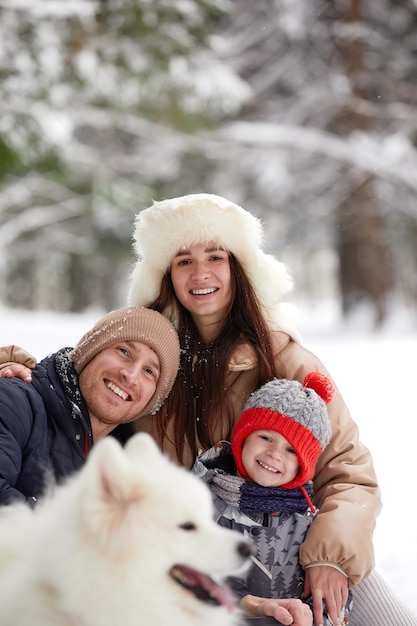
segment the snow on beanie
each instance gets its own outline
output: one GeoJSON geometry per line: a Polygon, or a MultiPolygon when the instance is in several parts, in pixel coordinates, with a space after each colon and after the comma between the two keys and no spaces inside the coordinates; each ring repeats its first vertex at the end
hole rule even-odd
{"type": "Polygon", "coordinates": [[[71,353],[71,357],[78,375],[84,368],[98,353],[116,343],[127,341],[135,341],[144,343],[154,350],[160,360],[160,375],[155,392],[150,401],[138,417],[157,411],[170,392],[176,377],[179,365],[179,342],[176,330],[166,317],[155,311],[141,307],[126,307],[111,312],[99,320],[92,329],[83,336],[71,353]]]}
{"type": "Polygon", "coordinates": [[[287,331],[297,342],[301,339],[294,325],[292,308],[280,300],[292,289],[293,282],[284,264],[262,250],[264,235],[261,221],[252,214],[234,203],[220,196],[204,193],[198,193],[156,202],[150,207],[139,212],[135,219],[134,244],[137,260],[133,274],[127,303],[136,306],[147,306],[159,296],[162,278],[170,266],[172,260],[181,248],[186,248],[190,245],[214,241],[237,258],[253,288],[266,315],[275,327],[287,331]]]}
{"type": "Polygon", "coordinates": [[[303,385],[298,381],[283,379],[273,379],[251,394],[235,427],[232,436],[232,450],[239,474],[247,480],[249,477],[242,463],[241,453],[244,439],[255,430],[271,430],[280,433],[290,444],[297,454],[300,470],[295,479],[283,486],[287,488],[300,487],[313,478],[317,461],[321,452],[328,444],[331,434],[331,428],[326,406],[333,396],[334,389],[330,379],[318,372],[310,372],[305,376],[303,385]]]}

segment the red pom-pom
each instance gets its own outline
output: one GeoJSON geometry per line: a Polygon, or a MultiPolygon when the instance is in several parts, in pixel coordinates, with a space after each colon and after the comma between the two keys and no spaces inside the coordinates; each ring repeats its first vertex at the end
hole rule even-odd
{"type": "Polygon", "coordinates": [[[335,392],[332,382],[322,373],[313,371],[306,374],[304,381],[304,387],[310,388],[314,390],[324,401],[327,405],[331,400],[335,392]]]}

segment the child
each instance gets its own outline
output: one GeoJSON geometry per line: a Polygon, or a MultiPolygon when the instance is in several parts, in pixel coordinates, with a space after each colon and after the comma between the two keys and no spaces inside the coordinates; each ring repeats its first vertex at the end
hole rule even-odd
{"type": "MultiPolygon", "coordinates": [[[[199,457],[192,470],[207,482],[213,494],[217,523],[249,535],[256,545],[256,556],[252,565],[242,578],[234,578],[229,582],[241,600],[241,607],[253,615],[270,614],[262,613],[266,598],[302,598],[304,584],[304,573],[298,561],[299,548],[317,512],[312,503],[312,479],[318,457],[330,440],[331,430],[326,407],[334,392],[331,382],[322,373],[311,372],[304,378],[304,386],[297,381],[275,379],[265,384],[250,396],[233,431],[231,443],[221,442],[199,457]]],[[[350,596],[340,619],[341,624],[347,623],[351,608],[350,596]]],[[[326,610],[323,616],[323,625],[332,625],[326,610]]],[[[333,563],[323,563],[343,571],[333,563]]]]}

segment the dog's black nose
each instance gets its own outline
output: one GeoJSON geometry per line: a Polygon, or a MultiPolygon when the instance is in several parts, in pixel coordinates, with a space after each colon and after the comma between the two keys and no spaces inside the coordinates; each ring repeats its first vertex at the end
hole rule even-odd
{"type": "Polygon", "coordinates": [[[252,544],[248,542],[239,542],[237,549],[239,555],[245,558],[249,558],[254,552],[256,547],[252,544]]]}

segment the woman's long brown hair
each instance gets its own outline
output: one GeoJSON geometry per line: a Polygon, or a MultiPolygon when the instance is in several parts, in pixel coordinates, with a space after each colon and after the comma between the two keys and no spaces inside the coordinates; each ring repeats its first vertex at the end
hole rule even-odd
{"type": "Polygon", "coordinates": [[[203,448],[207,449],[217,442],[213,440],[215,431],[222,431],[222,438],[229,440],[234,423],[233,407],[227,390],[224,385],[229,360],[237,345],[243,342],[249,342],[255,351],[259,366],[258,378],[252,391],[279,374],[274,363],[268,327],[262,315],[258,299],[241,265],[233,255],[229,254],[233,294],[231,309],[220,333],[216,339],[208,345],[204,344],[189,312],[176,298],[169,271],[164,275],[159,296],[149,307],[167,315],[177,322],[181,351],[179,372],[172,390],[167,400],[155,416],[159,442],[162,448],[169,421],[174,420],[174,442],[179,460],[183,462],[185,442],[189,446],[194,459],[197,454],[198,440],[203,448]]]}

